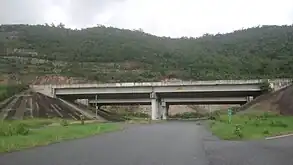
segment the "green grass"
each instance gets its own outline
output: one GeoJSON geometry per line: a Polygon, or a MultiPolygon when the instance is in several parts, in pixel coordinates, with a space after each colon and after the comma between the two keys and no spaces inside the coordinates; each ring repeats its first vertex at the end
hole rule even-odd
{"type": "MultiPolygon", "coordinates": [[[[118,130],[121,128],[118,124],[112,123],[91,123],[89,124],[83,124],[85,125],[77,124],[71,124],[67,126],[49,126],[36,129],[30,129],[27,135],[18,134],[18,132],[10,135],[0,135],[0,152],[9,152],[37,146],[47,145],[51,143],[59,142],[64,140],[80,138],[107,132],[118,130]]],[[[21,121],[13,123],[5,122],[4,121],[5,125],[9,124],[13,126],[19,125],[26,124],[25,128],[35,128],[38,126],[43,125],[44,121],[40,122],[35,121],[31,122],[29,121],[21,121]]],[[[4,125],[2,121],[2,126],[4,125]]]]}
{"type": "Polygon", "coordinates": [[[218,136],[219,138],[227,140],[240,139],[260,139],[271,136],[279,135],[293,132],[293,117],[289,116],[283,116],[275,114],[269,113],[251,113],[247,114],[243,114],[239,115],[239,114],[232,116],[232,121],[230,124],[228,121],[228,115],[223,115],[219,116],[216,120],[210,120],[210,128],[214,135],[218,136]]]}
{"type": "Polygon", "coordinates": [[[59,123],[60,121],[60,119],[36,119],[38,118],[34,119],[20,120],[12,120],[2,121],[1,120],[0,125],[2,124],[6,124],[17,125],[22,124],[27,127],[30,128],[38,128],[48,125],[55,123],[59,123]]]}

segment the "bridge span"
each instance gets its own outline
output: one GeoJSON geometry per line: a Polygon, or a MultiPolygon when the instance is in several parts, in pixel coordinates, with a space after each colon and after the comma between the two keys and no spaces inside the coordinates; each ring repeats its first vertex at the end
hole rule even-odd
{"type": "MultiPolygon", "coordinates": [[[[69,84],[55,85],[34,85],[30,86],[37,91],[53,97],[59,97],[66,100],[73,101],[77,99],[87,99],[89,104],[94,104],[98,106],[103,105],[121,105],[138,104],[151,105],[152,109],[152,119],[155,120],[161,118],[166,119],[167,117],[169,105],[180,104],[244,104],[262,93],[262,85],[265,80],[218,80],[216,81],[191,81],[169,82],[154,82],[132,83],[119,83],[97,84],[75,84],[67,85],[69,84]]],[[[291,79],[272,79],[274,80],[267,80],[271,87],[276,90],[285,86],[291,83],[291,79]]]]}

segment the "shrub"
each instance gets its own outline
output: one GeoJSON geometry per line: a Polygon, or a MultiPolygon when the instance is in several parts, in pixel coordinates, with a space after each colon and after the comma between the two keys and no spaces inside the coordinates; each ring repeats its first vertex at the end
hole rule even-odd
{"type": "Polygon", "coordinates": [[[268,135],[269,134],[269,130],[265,129],[263,132],[263,134],[268,135]]]}
{"type": "Polygon", "coordinates": [[[22,124],[23,123],[17,124],[15,124],[2,122],[0,124],[0,136],[5,136],[22,135],[27,135],[29,132],[29,130],[26,125],[22,124]]]}
{"type": "Polygon", "coordinates": [[[67,120],[63,119],[62,119],[60,123],[61,126],[68,126],[69,124],[67,120]]]}
{"type": "Polygon", "coordinates": [[[13,134],[13,130],[12,125],[7,123],[1,122],[0,127],[0,136],[12,136],[13,134]]]}
{"type": "Polygon", "coordinates": [[[149,118],[150,116],[148,114],[140,112],[125,112],[124,111],[123,116],[127,118],[131,117],[144,118],[149,118]]]}
{"type": "Polygon", "coordinates": [[[195,112],[185,112],[183,113],[179,113],[172,116],[168,116],[171,118],[178,118],[185,119],[194,118],[198,118],[203,117],[203,115],[199,113],[195,112]]]}
{"type": "Polygon", "coordinates": [[[21,123],[19,125],[18,123],[15,127],[15,130],[16,134],[21,135],[27,135],[29,133],[29,129],[24,125],[26,124],[21,123]]]}
{"type": "Polygon", "coordinates": [[[260,88],[263,93],[267,93],[272,91],[274,89],[272,89],[268,80],[263,81],[260,85],[260,88]]]}
{"type": "Polygon", "coordinates": [[[284,127],[285,128],[289,126],[287,124],[282,122],[283,121],[271,121],[270,126],[275,127],[284,127]]]}
{"type": "Polygon", "coordinates": [[[215,111],[211,113],[209,117],[210,120],[219,120],[220,118],[220,112],[216,111],[215,111]]]}
{"type": "Polygon", "coordinates": [[[230,107],[230,108],[232,111],[232,115],[235,115],[236,113],[239,109],[239,107],[230,107]]]}
{"type": "Polygon", "coordinates": [[[263,116],[262,117],[263,120],[267,120],[269,117],[269,116],[268,112],[264,112],[263,116]]]}
{"type": "Polygon", "coordinates": [[[257,128],[260,124],[259,120],[256,120],[253,122],[253,126],[254,124],[257,128]]]}
{"type": "Polygon", "coordinates": [[[233,134],[234,132],[234,136],[235,134],[238,138],[242,138],[243,136],[243,134],[242,129],[243,129],[242,125],[237,124],[236,126],[235,124],[235,128],[233,134]]]}
{"type": "Polygon", "coordinates": [[[276,121],[272,120],[269,125],[272,127],[276,126],[275,125],[275,122],[276,121]]]}
{"type": "Polygon", "coordinates": [[[84,125],[85,124],[84,119],[84,115],[80,115],[81,126],[82,125],[84,125]]]}

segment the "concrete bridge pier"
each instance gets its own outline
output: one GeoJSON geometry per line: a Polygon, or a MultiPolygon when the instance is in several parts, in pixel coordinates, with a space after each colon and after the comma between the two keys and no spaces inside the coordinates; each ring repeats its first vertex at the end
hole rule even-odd
{"type": "Polygon", "coordinates": [[[168,109],[169,105],[168,107],[165,101],[160,101],[159,108],[160,119],[166,120],[168,117],[168,109]]]}
{"type": "Polygon", "coordinates": [[[254,99],[253,96],[247,96],[246,98],[247,102],[250,102],[254,99]]]}
{"type": "Polygon", "coordinates": [[[154,120],[158,120],[159,118],[159,114],[158,116],[159,110],[159,101],[156,93],[152,92],[150,95],[151,103],[151,113],[152,111],[151,115],[151,119],[154,120]]]}

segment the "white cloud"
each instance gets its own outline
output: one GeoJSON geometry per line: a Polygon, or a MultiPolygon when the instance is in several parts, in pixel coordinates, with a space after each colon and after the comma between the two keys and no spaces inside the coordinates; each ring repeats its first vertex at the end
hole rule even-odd
{"type": "Polygon", "coordinates": [[[293,0],[198,0],[82,0],[65,0],[61,1],[55,0],[22,0],[20,4],[18,0],[0,0],[3,5],[0,9],[0,23],[57,23],[62,22],[69,27],[79,28],[101,24],[122,28],[135,29],[141,28],[146,32],[162,36],[170,36],[174,37],[189,36],[199,36],[205,33],[223,33],[243,28],[261,25],[270,25],[275,24],[280,25],[293,23],[293,0]],[[19,12],[11,12],[11,9],[15,9],[19,12]],[[2,8],[6,8],[3,12],[2,8]]]}

